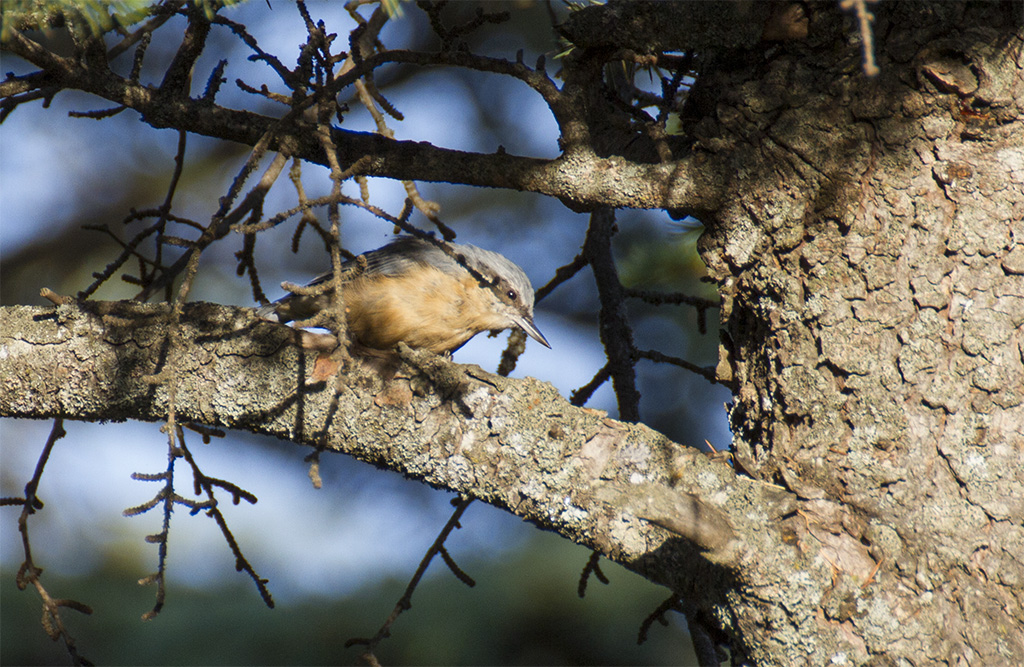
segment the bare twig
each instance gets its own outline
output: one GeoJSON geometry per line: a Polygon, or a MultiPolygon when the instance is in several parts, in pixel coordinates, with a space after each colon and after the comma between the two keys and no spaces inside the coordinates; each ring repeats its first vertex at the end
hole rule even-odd
{"type": "MultiPolygon", "coordinates": [[[[352,638],[345,642],[346,648],[356,645],[362,645],[366,647],[364,659],[373,657],[373,652],[382,640],[390,636],[390,629],[402,612],[411,608],[411,602],[413,594],[421,579],[435,556],[442,553],[447,553],[444,548],[444,544],[450,534],[454,529],[459,527],[459,521],[462,515],[474,499],[467,497],[461,497],[454,501],[455,509],[448,521],[422,559],[420,564],[409,583],[404,593],[385,622],[372,638],[352,638]]],[[[453,562],[449,563],[450,557],[442,556],[459,579],[468,585],[472,585],[472,580],[459,569],[455,567],[453,562]]]]}
{"type": "Polygon", "coordinates": [[[203,492],[207,497],[206,514],[214,519],[220,529],[234,556],[236,570],[246,572],[254,582],[265,604],[272,609],[275,605],[273,599],[266,585],[269,581],[259,576],[245,557],[227,524],[226,520],[217,505],[213,487],[219,487],[232,494],[233,504],[237,505],[242,499],[251,504],[258,502],[256,496],[232,483],[220,479],[209,477],[202,473],[185,443],[182,431],[179,427],[178,436],[181,447],[181,454],[192,469],[196,496],[203,492]]]}
{"type": "MultiPolygon", "coordinates": [[[[32,477],[25,487],[21,513],[18,520],[18,528],[21,535],[25,558],[16,576],[16,582],[19,589],[24,590],[30,583],[39,594],[43,605],[42,625],[52,640],[61,639],[74,665],[91,665],[92,663],[78,653],[75,640],[66,629],[60,611],[62,607],[70,608],[85,614],[92,614],[91,608],[84,604],[73,600],[53,598],[42,584],[39,577],[44,570],[36,565],[32,556],[28,522],[28,518],[44,506],[36,494],[42,475],[56,442],[66,435],[61,418],[56,418],[53,423],[50,434],[39,457],[32,477]]],[[[15,504],[14,502],[4,502],[5,506],[15,504]]]]}
{"type": "Polygon", "coordinates": [[[678,597],[674,595],[664,601],[649,615],[645,618],[640,627],[638,635],[638,644],[642,644],[646,641],[649,630],[652,625],[656,621],[663,625],[668,625],[664,615],[669,611],[675,611],[682,612],[682,608],[678,597]]]}
{"type": "Polygon", "coordinates": [[[637,358],[647,359],[659,363],[666,363],[678,366],[699,375],[713,384],[719,383],[716,372],[714,367],[702,367],[677,357],[669,356],[655,350],[636,350],[635,353],[637,358]]]}
{"type": "Polygon", "coordinates": [[[858,20],[863,54],[863,71],[868,77],[878,75],[880,70],[875,61],[873,33],[871,24],[875,16],[868,10],[867,5],[877,2],[879,0],[840,0],[840,8],[844,10],[854,9],[858,20]]]}
{"type": "Polygon", "coordinates": [[[581,574],[578,586],[578,596],[581,598],[585,597],[586,590],[591,573],[603,584],[607,585],[609,581],[600,568],[599,562],[601,557],[601,553],[593,550],[581,574]]]}
{"type": "Polygon", "coordinates": [[[555,274],[549,282],[535,292],[535,302],[539,302],[545,298],[561,284],[567,281],[577,274],[588,262],[584,255],[581,253],[576,256],[572,262],[557,269],[555,274]]]}
{"type": "Polygon", "coordinates": [[[184,4],[184,0],[172,0],[168,2],[151,5],[148,10],[153,14],[152,18],[132,33],[125,36],[120,42],[109,49],[107,53],[107,60],[112,61],[125,52],[133,45],[141,40],[150,40],[153,32],[178,13],[184,4]]]}
{"type": "MultiPolygon", "coordinates": [[[[154,608],[142,616],[144,620],[150,620],[160,613],[166,598],[166,569],[171,515],[176,504],[187,507],[192,515],[204,510],[217,524],[236,560],[236,570],[245,572],[250,576],[268,607],[273,608],[274,602],[266,586],[267,580],[260,577],[245,557],[218,507],[213,487],[219,487],[231,494],[233,503],[237,504],[242,500],[253,504],[258,501],[253,494],[228,481],[210,477],[203,474],[185,443],[182,426],[168,422],[162,429],[172,432],[168,439],[168,463],[166,469],[159,473],[133,473],[132,478],[136,480],[164,482],[163,486],[151,500],[123,511],[125,516],[135,516],[145,513],[159,505],[163,510],[163,520],[161,532],[146,537],[148,542],[158,544],[158,568],[155,572],[140,580],[140,584],[156,583],[158,587],[154,608]],[[205,495],[206,499],[201,501],[193,500],[180,495],[175,490],[174,482],[175,462],[183,457],[192,469],[195,496],[205,495]]],[[[211,434],[207,431],[204,438],[211,434]]]]}
{"type": "Polygon", "coordinates": [[[486,23],[499,24],[509,20],[511,14],[507,11],[485,12],[483,7],[478,7],[474,16],[462,25],[446,26],[441,19],[440,13],[448,3],[444,2],[431,2],[427,0],[417,0],[417,5],[428,15],[433,31],[442,39],[442,49],[449,50],[455,48],[460,44],[458,40],[476,30],[486,23]]]}
{"type": "Polygon", "coordinates": [[[585,405],[595,391],[611,377],[611,371],[610,364],[605,364],[594,376],[587,384],[573,391],[570,397],[570,401],[573,405],[580,406],[585,405]]]}
{"type": "Polygon", "coordinates": [[[625,421],[638,421],[640,417],[639,406],[640,394],[636,386],[634,363],[636,353],[632,336],[632,330],[625,312],[625,290],[619,281],[617,269],[611,250],[611,240],[615,230],[614,213],[612,209],[602,208],[592,214],[583,253],[593,270],[601,304],[600,321],[600,335],[608,360],[608,365],[619,408],[620,418],[625,421]]]}
{"type": "Polygon", "coordinates": [[[692,306],[696,309],[698,330],[702,335],[707,332],[706,315],[708,309],[720,306],[720,302],[679,293],[664,293],[626,288],[626,295],[633,298],[637,298],[652,305],[661,305],[670,304],[674,305],[683,304],[692,306]]]}

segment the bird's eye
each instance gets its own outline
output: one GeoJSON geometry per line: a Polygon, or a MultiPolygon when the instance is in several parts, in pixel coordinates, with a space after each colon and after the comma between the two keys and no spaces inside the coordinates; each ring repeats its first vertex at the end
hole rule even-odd
{"type": "Polygon", "coordinates": [[[511,300],[514,301],[516,300],[518,295],[515,291],[510,289],[506,292],[506,296],[511,300]]]}

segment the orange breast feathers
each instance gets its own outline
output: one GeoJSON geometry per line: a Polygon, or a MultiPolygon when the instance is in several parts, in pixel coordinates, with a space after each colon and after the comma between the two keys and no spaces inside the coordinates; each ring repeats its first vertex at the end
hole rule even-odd
{"type": "Polygon", "coordinates": [[[492,305],[497,299],[491,290],[483,287],[468,272],[460,277],[425,264],[398,276],[364,275],[344,285],[343,293],[350,337],[367,347],[389,351],[401,340],[411,347],[425,349],[438,353],[455,350],[479,332],[507,327],[503,318],[496,314],[492,305]]]}

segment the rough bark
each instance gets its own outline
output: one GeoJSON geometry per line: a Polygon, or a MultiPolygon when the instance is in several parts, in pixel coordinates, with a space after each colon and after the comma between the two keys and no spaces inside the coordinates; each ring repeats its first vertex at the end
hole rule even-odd
{"type": "MultiPolygon", "coordinates": [[[[722,620],[739,635],[753,658],[786,664],[879,660],[917,664],[1020,664],[1024,659],[1024,368],[1024,78],[1020,4],[895,3],[880,10],[875,32],[882,74],[874,80],[851,74],[860,66],[852,49],[843,56],[836,14],[814,13],[808,43],[788,46],[752,77],[751,67],[723,63],[701,79],[695,104],[713,101],[699,128],[701,145],[737,168],[733,191],[701,240],[702,255],[724,287],[722,370],[740,387],[731,415],[738,464],[756,478],[778,481],[800,496],[797,513],[776,526],[791,533],[797,551],[819,554],[818,567],[792,572],[790,583],[744,572],[748,587],[730,591],[731,614],[722,620]]],[[[764,573],[782,571],[779,563],[764,563],[764,573]]]]}
{"type": "Polygon", "coordinates": [[[304,348],[294,329],[252,318],[252,310],[193,303],[183,311],[176,336],[168,336],[169,307],[122,302],[89,302],[51,307],[6,307],[0,310],[0,417],[162,421],[168,418],[171,393],[177,421],[251,431],[346,453],[436,486],[474,496],[598,550],[655,581],[679,589],[695,570],[710,569],[721,573],[772,545],[759,536],[761,526],[791,509],[791,499],[772,485],[736,476],[731,468],[640,424],[619,423],[600,411],[573,407],[550,385],[533,379],[512,380],[406,348],[405,360],[358,359],[342,367],[330,354],[304,348]]]}

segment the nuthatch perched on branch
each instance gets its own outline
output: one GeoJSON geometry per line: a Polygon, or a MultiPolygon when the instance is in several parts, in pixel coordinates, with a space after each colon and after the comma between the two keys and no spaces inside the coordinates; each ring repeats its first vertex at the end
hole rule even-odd
{"type": "MultiPolygon", "coordinates": [[[[426,349],[439,354],[456,350],[478,333],[518,327],[546,347],[551,347],[533,323],[534,290],[522,269],[502,255],[470,245],[444,244],[450,253],[430,242],[412,237],[400,237],[390,243],[344,263],[343,298],[350,338],[368,348],[391,351],[401,340],[413,348],[426,349]]],[[[332,306],[333,294],[329,291],[311,297],[292,293],[258,310],[258,316],[283,322],[307,319],[332,306]]],[[[310,283],[310,287],[332,280],[329,272],[310,283]]]]}

